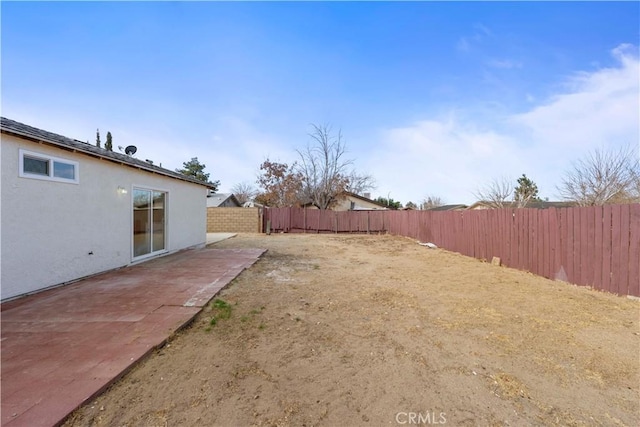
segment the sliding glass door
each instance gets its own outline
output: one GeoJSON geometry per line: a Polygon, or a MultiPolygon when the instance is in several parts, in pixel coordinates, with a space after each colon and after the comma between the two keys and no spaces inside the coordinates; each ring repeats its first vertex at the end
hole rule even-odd
{"type": "Polygon", "coordinates": [[[133,257],[135,258],[166,250],[166,192],[155,191],[146,189],[133,188],[133,257]]]}

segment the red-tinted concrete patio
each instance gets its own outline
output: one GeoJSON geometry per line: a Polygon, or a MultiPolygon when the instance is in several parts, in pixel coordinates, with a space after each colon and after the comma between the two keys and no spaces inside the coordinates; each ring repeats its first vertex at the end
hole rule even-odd
{"type": "Polygon", "coordinates": [[[75,409],[102,391],[142,358],[195,316],[210,299],[244,269],[252,265],[265,250],[260,249],[228,250],[206,248],[185,251],[83,280],[73,284],[2,304],[1,357],[1,406],[2,426],[54,426],[59,424],[75,409]]]}

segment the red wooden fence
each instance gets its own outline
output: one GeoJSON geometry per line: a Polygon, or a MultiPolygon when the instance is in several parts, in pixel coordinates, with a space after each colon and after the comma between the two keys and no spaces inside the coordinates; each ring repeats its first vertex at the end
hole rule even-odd
{"type": "Polygon", "coordinates": [[[501,258],[504,265],[546,277],[623,295],[640,296],[640,204],[626,204],[588,207],[537,209],[500,209],[465,211],[356,211],[340,212],[293,208],[265,208],[264,226],[268,220],[272,232],[343,233],[387,233],[410,237],[423,242],[431,242],[442,248],[480,259],[491,260],[493,256],[501,258]]]}

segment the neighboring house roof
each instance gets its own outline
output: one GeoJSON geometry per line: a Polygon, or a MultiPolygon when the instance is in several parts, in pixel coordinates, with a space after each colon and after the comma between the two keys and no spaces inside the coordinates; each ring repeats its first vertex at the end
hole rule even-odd
{"type": "Polygon", "coordinates": [[[210,188],[216,188],[213,184],[207,183],[152,164],[146,161],[140,160],[131,156],[107,150],[87,143],[33,127],[2,117],[0,119],[0,128],[1,132],[18,137],[40,143],[44,143],[50,145],[66,150],[80,153],[114,162],[123,165],[181,180],[204,186],[210,188]]]}
{"type": "Polygon", "coordinates": [[[343,196],[355,198],[368,203],[376,205],[382,208],[387,208],[387,206],[369,198],[353,193],[349,192],[345,192],[343,196]]]}
{"type": "Polygon", "coordinates": [[[226,204],[227,206],[230,204],[236,207],[241,207],[241,205],[233,193],[213,193],[207,196],[207,207],[220,207],[226,204]],[[228,201],[230,203],[224,203],[228,201]]]}
{"type": "MultiPolygon", "coordinates": [[[[577,205],[572,202],[546,201],[532,201],[523,206],[526,208],[540,209],[555,208],[559,208],[572,207],[577,205]]],[[[467,210],[488,209],[496,208],[490,202],[484,201],[480,201],[473,204],[467,208],[467,210]]],[[[505,202],[502,207],[512,209],[521,207],[515,202],[505,202]]]]}
{"type": "Polygon", "coordinates": [[[427,210],[434,211],[440,211],[459,210],[463,210],[467,208],[468,206],[464,204],[452,204],[448,205],[445,205],[434,207],[427,210]]]}
{"type": "MultiPolygon", "coordinates": [[[[370,210],[379,208],[380,209],[389,209],[384,205],[366,197],[350,192],[344,192],[337,196],[332,204],[328,209],[333,210],[343,202],[346,200],[358,200],[370,205],[375,206],[372,208],[355,205],[352,210],[370,210]]],[[[307,202],[302,205],[303,208],[314,207],[313,203],[307,202]]]]}

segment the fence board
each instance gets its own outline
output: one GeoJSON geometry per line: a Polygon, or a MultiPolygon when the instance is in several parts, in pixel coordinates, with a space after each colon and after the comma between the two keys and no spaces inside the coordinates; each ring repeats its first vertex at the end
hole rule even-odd
{"type": "Polygon", "coordinates": [[[456,218],[456,222],[459,228],[456,235],[456,242],[457,252],[467,255],[469,254],[469,246],[471,243],[472,238],[464,238],[464,236],[471,236],[469,227],[467,223],[469,220],[469,215],[463,212],[456,218]]]}
{"type": "Polygon", "coordinates": [[[593,261],[595,252],[595,209],[591,208],[585,208],[583,217],[585,218],[587,226],[586,227],[586,238],[587,246],[586,250],[583,254],[586,266],[586,285],[594,287],[595,283],[594,279],[595,275],[595,266],[593,261]]]}
{"type": "Polygon", "coordinates": [[[612,233],[613,237],[612,242],[612,252],[619,254],[615,259],[612,259],[612,281],[615,281],[615,287],[617,290],[618,295],[624,290],[626,291],[626,286],[623,285],[622,280],[622,268],[624,265],[622,261],[622,254],[619,252],[622,244],[623,227],[622,224],[622,211],[621,206],[613,206],[612,213],[612,233]]]}
{"type": "Polygon", "coordinates": [[[516,211],[511,211],[511,216],[509,220],[510,228],[510,267],[515,268],[519,265],[518,252],[518,246],[519,244],[518,239],[518,235],[516,221],[516,211]]]}
{"type": "Polygon", "coordinates": [[[573,273],[573,241],[572,237],[573,223],[573,211],[569,209],[564,209],[562,215],[563,253],[566,277],[566,281],[573,283],[574,278],[573,273]]]}
{"type": "Polygon", "coordinates": [[[529,209],[525,209],[527,214],[527,228],[529,236],[528,247],[528,253],[526,261],[529,265],[529,271],[537,275],[537,264],[538,258],[536,257],[537,245],[537,234],[535,218],[534,211],[529,209]]]}
{"type": "MultiPolygon", "coordinates": [[[[621,221],[621,210],[619,205],[612,205],[612,252],[615,253],[620,249],[621,245],[622,232],[621,221]]],[[[612,291],[619,294],[622,290],[621,276],[621,272],[620,270],[622,266],[620,253],[618,256],[612,258],[612,264],[611,268],[612,278],[612,291]]]]}
{"type": "Polygon", "coordinates": [[[482,244],[482,218],[486,210],[480,210],[477,215],[472,216],[473,221],[474,219],[473,228],[475,232],[474,247],[474,257],[481,259],[486,259],[485,256],[482,244]]]}
{"type": "Polygon", "coordinates": [[[511,209],[504,209],[500,218],[498,222],[500,226],[500,257],[504,265],[510,265],[509,237],[509,216],[511,213],[511,209]]]}
{"type": "Polygon", "coordinates": [[[629,281],[628,294],[631,295],[640,296],[640,204],[635,204],[630,206],[630,211],[629,254],[629,281]]]}
{"type": "Polygon", "coordinates": [[[497,215],[490,215],[489,218],[491,224],[491,228],[489,231],[489,236],[491,236],[491,248],[490,259],[495,256],[498,257],[503,258],[502,254],[501,245],[503,233],[502,226],[503,221],[500,220],[504,215],[504,210],[506,209],[501,209],[497,215]]]}
{"type": "Polygon", "coordinates": [[[581,222],[581,217],[580,213],[582,208],[577,208],[572,210],[573,214],[573,245],[574,267],[574,283],[581,285],[585,285],[584,284],[581,279],[582,277],[582,269],[580,252],[582,243],[582,237],[580,232],[581,222]]]}
{"type": "Polygon", "coordinates": [[[534,238],[535,243],[534,250],[532,254],[534,262],[536,267],[534,273],[541,276],[544,276],[543,271],[543,259],[544,255],[543,248],[543,240],[541,231],[540,216],[540,210],[529,209],[532,216],[533,217],[535,237],[534,238]]]}
{"type": "Polygon", "coordinates": [[[548,224],[549,244],[549,278],[554,279],[559,266],[559,257],[556,251],[559,244],[559,239],[557,213],[557,209],[550,207],[548,215],[549,220],[548,224]]]}
{"type": "Polygon", "coordinates": [[[600,287],[603,279],[603,210],[600,206],[593,209],[594,213],[594,252],[593,258],[594,262],[593,285],[595,287],[600,287]]]}
{"type": "Polygon", "coordinates": [[[541,210],[539,213],[540,218],[539,220],[541,228],[543,249],[543,257],[542,268],[543,276],[547,278],[552,278],[551,269],[552,269],[551,262],[551,250],[550,239],[551,237],[549,227],[549,222],[550,222],[548,210],[541,210]]]}
{"type": "Polygon", "coordinates": [[[619,275],[620,279],[619,286],[619,293],[622,295],[628,295],[629,281],[629,254],[630,242],[629,238],[630,232],[630,205],[620,205],[620,221],[621,225],[620,236],[620,264],[619,275]]]}
{"type": "Polygon", "coordinates": [[[612,288],[611,271],[611,261],[613,256],[612,249],[612,207],[609,205],[603,207],[603,279],[601,283],[597,288],[603,290],[614,293],[617,292],[612,288]]]}
{"type": "Polygon", "coordinates": [[[516,213],[518,237],[518,259],[519,257],[518,269],[525,270],[527,269],[527,263],[526,261],[528,253],[528,220],[527,211],[523,209],[519,209],[516,213]]]}
{"type": "Polygon", "coordinates": [[[587,257],[590,243],[588,240],[588,226],[589,228],[587,213],[590,208],[579,208],[580,220],[580,225],[579,229],[580,237],[580,248],[578,252],[580,256],[580,285],[589,285],[588,276],[590,265],[589,259],[587,257]]]}

